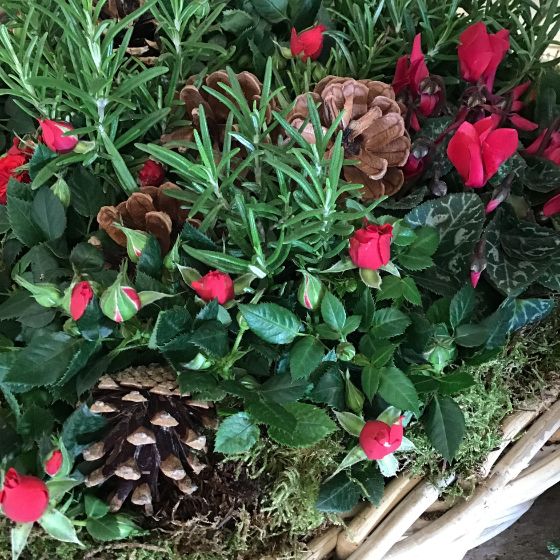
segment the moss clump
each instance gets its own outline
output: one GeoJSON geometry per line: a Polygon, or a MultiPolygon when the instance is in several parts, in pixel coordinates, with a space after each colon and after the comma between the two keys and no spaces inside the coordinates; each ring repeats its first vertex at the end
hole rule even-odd
{"type": "MultiPolygon", "coordinates": [[[[455,398],[465,414],[465,437],[453,464],[453,471],[463,480],[475,477],[480,466],[490,451],[496,448],[501,439],[500,423],[514,408],[522,408],[524,403],[541,399],[550,385],[560,380],[560,341],[557,334],[560,328],[560,312],[556,311],[547,321],[528,327],[515,336],[499,357],[487,363],[466,369],[475,379],[476,384],[455,398]]],[[[433,449],[420,426],[415,426],[409,433],[417,447],[417,453],[409,457],[408,469],[416,475],[426,475],[435,479],[442,475],[442,457],[433,449]]],[[[463,487],[455,485],[444,491],[448,493],[460,493],[463,487]]]]}

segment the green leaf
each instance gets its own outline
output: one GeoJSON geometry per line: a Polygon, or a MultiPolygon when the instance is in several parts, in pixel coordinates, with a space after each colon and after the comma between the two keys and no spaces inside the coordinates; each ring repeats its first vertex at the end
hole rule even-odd
{"type": "Polygon", "coordinates": [[[400,264],[404,267],[411,271],[422,271],[432,267],[434,263],[432,258],[428,256],[420,254],[408,253],[399,255],[398,259],[400,264]]]}
{"type": "Polygon", "coordinates": [[[322,403],[336,409],[341,410],[345,407],[345,383],[338,367],[335,363],[333,366],[329,367],[325,373],[319,379],[309,397],[314,402],[322,403]]]}
{"type": "Polygon", "coordinates": [[[61,439],[70,456],[75,457],[79,455],[87,445],[91,442],[95,434],[104,428],[107,422],[103,416],[92,413],[86,405],[82,405],[67,418],[63,425],[61,439]]]}
{"type": "Polygon", "coordinates": [[[258,14],[271,23],[278,23],[283,21],[286,19],[287,15],[288,0],[249,0],[258,14]]]}
{"type": "Polygon", "coordinates": [[[483,324],[464,324],[458,326],[455,331],[454,341],[458,344],[465,347],[475,347],[480,346],[486,343],[490,335],[490,331],[488,326],[483,324]]]}
{"type": "Polygon", "coordinates": [[[321,8],[322,0],[289,0],[291,16],[290,19],[292,24],[297,30],[301,30],[311,26],[316,20],[319,9],[321,8]]]}
{"type": "Polygon", "coordinates": [[[71,205],[79,215],[86,217],[92,217],[96,216],[102,206],[113,204],[113,198],[105,194],[102,186],[98,178],[89,170],[81,165],[76,165],[67,179],[71,193],[71,205]]]}
{"type": "Polygon", "coordinates": [[[270,426],[289,431],[295,429],[296,425],[296,418],[287,411],[285,407],[272,401],[260,400],[246,403],[246,410],[254,419],[269,426],[270,426]]]}
{"type": "Polygon", "coordinates": [[[383,477],[390,478],[396,475],[399,466],[398,461],[393,453],[386,456],[382,459],[376,461],[378,467],[383,477]]]}
{"type": "Polygon", "coordinates": [[[413,305],[419,306],[422,302],[421,295],[414,281],[411,277],[407,277],[402,280],[402,294],[407,301],[413,305]]]}
{"type": "Polygon", "coordinates": [[[226,454],[241,453],[250,450],[260,437],[260,433],[258,428],[247,413],[240,412],[225,419],[220,425],[216,435],[214,451],[226,454]]]}
{"type": "Polygon", "coordinates": [[[219,357],[223,357],[227,355],[229,351],[228,336],[227,329],[218,321],[204,321],[190,336],[190,343],[215,356],[219,357]]]}
{"type": "Polygon", "coordinates": [[[31,217],[35,224],[40,228],[47,240],[53,240],[62,236],[66,228],[66,216],[65,209],[61,202],[51,190],[47,187],[42,187],[37,192],[32,204],[31,211],[31,217]]]}
{"type": "MultiPolygon", "coordinates": [[[[448,272],[451,279],[451,290],[459,281],[462,285],[462,279],[468,277],[472,252],[481,235],[484,222],[484,206],[478,194],[471,192],[464,193],[453,193],[437,199],[428,201],[415,208],[405,216],[405,222],[415,229],[425,225],[437,229],[439,236],[439,244],[433,258],[437,266],[448,272]]],[[[428,282],[432,281],[433,270],[420,274],[428,282]]]]}
{"type": "Polygon", "coordinates": [[[423,414],[422,419],[426,432],[435,449],[440,452],[447,461],[452,461],[462,441],[465,428],[465,422],[463,414],[461,410],[454,400],[447,396],[443,397],[434,396],[423,414]]]}
{"type": "Polygon", "coordinates": [[[33,527],[33,523],[17,523],[11,530],[11,544],[12,560],[18,560],[21,554],[24,550],[27,544],[29,536],[33,527]]]}
{"type": "Polygon", "coordinates": [[[462,391],[476,384],[474,379],[471,375],[464,371],[459,370],[459,371],[437,378],[440,393],[447,395],[462,391]]]}
{"type": "Polygon", "coordinates": [[[18,422],[18,433],[27,440],[32,441],[39,441],[43,436],[51,434],[55,423],[55,418],[50,410],[41,407],[34,404],[31,404],[26,408],[18,422]]]}
{"type": "Polygon", "coordinates": [[[109,514],[99,518],[88,518],[86,522],[86,529],[91,536],[95,539],[102,542],[122,540],[135,535],[141,535],[143,532],[140,527],[133,522],[130,518],[123,514],[109,514]]]}
{"type": "Polygon", "coordinates": [[[360,487],[356,484],[344,473],[340,473],[333,478],[322,484],[316,504],[316,510],[324,512],[332,512],[341,513],[351,510],[357,503],[360,497],[360,487]]]}
{"type": "Polygon", "coordinates": [[[240,258],[215,251],[197,249],[188,245],[183,245],[185,252],[192,257],[209,266],[230,274],[244,274],[249,272],[251,263],[240,258]]]}
{"type": "Polygon", "coordinates": [[[273,401],[280,404],[284,404],[296,401],[302,397],[310,385],[308,381],[304,379],[300,380],[293,380],[289,373],[275,375],[270,378],[260,387],[259,392],[265,399],[273,401]]]}
{"type": "Polygon", "coordinates": [[[389,276],[384,279],[381,287],[379,291],[376,296],[376,301],[391,300],[397,300],[403,296],[403,289],[402,282],[401,278],[393,276],[389,276]]]}
{"type": "Polygon", "coordinates": [[[359,416],[353,413],[345,411],[333,411],[342,428],[352,436],[359,437],[362,430],[366,422],[359,416]]]}
{"type": "MultiPolygon", "coordinates": [[[[32,247],[44,241],[43,235],[40,229],[32,219],[31,214],[32,203],[25,200],[22,200],[13,194],[13,187],[10,185],[8,189],[8,197],[7,212],[10,225],[14,234],[18,240],[28,247],[32,247]]],[[[15,188],[22,188],[20,186],[15,188]]]]}
{"type": "Polygon", "coordinates": [[[35,148],[32,156],[29,162],[29,175],[32,180],[34,180],[38,172],[51,160],[57,157],[56,153],[52,151],[44,144],[38,143],[35,148]]]}
{"type": "Polygon", "coordinates": [[[252,331],[265,341],[275,344],[288,344],[292,342],[298,334],[301,329],[301,323],[298,317],[293,313],[285,308],[273,303],[263,303],[259,304],[240,304],[239,307],[241,313],[252,331]]]}
{"type": "Polygon", "coordinates": [[[534,298],[530,299],[516,299],[513,314],[507,326],[508,333],[512,333],[522,328],[531,323],[542,320],[545,317],[555,308],[555,302],[551,299],[545,299],[534,298]]]}
{"type": "Polygon", "coordinates": [[[103,517],[109,513],[110,509],[109,505],[104,501],[92,495],[87,494],[84,498],[84,504],[86,516],[90,518],[98,519],[103,517]]]}
{"type": "Polygon", "coordinates": [[[248,28],[253,26],[253,19],[247,12],[238,9],[224,10],[222,20],[220,24],[224,31],[233,33],[236,36],[248,28]]]}
{"type": "Polygon", "coordinates": [[[59,511],[54,509],[48,509],[38,521],[42,528],[46,531],[48,535],[55,539],[60,541],[72,543],[83,546],[78,537],[72,521],[59,511]]]}
{"type": "Polygon", "coordinates": [[[152,349],[161,348],[173,339],[191,328],[192,323],[192,319],[186,309],[182,307],[175,307],[171,309],[160,311],[153,329],[148,347],[152,349]]]}
{"type": "Polygon", "coordinates": [[[368,365],[363,368],[361,374],[361,378],[362,388],[366,396],[371,402],[378,390],[381,378],[381,368],[368,365]]]}
{"type": "Polygon", "coordinates": [[[78,272],[85,273],[101,271],[105,263],[102,251],[97,250],[91,243],[83,242],[75,245],[70,254],[70,261],[72,265],[78,272]]]}
{"type": "Polygon", "coordinates": [[[321,303],[321,314],[324,322],[334,330],[340,333],[343,329],[346,321],[346,313],[343,305],[341,301],[329,292],[326,292],[321,303]]]}
{"type": "MultiPolygon", "coordinates": [[[[49,493],[50,499],[57,501],[63,497],[67,493],[74,488],[83,484],[83,481],[75,479],[67,478],[57,478],[61,475],[59,471],[56,478],[48,480],[46,483],[49,493]]],[[[67,466],[69,471],[73,466],[73,460],[71,464],[67,466]]]]}
{"type": "Polygon", "coordinates": [[[270,437],[278,443],[292,447],[307,447],[319,441],[336,430],[336,426],[333,421],[329,418],[326,412],[312,405],[300,403],[291,403],[286,405],[287,411],[295,416],[297,423],[295,429],[289,432],[272,426],[269,430],[270,437]]]}
{"type": "Polygon", "coordinates": [[[363,290],[357,303],[354,307],[355,313],[361,317],[361,330],[368,330],[371,325],[373,315],[375,308],[371,290],[367,286],[363,290]]]}
{"type": "Polygon", "coordinates": [[[453,296],[450,304],[449,311],[450,322],[452,327],[455,328],[466,321],[469,320],[476,306],[476,294],[474,288],[469,284],[467,284],[453,296]]]}
{"type": "Polygon", "coordinates": [[[311,374],[320,364],[324,355],[324,348],[321,342],[312,336],[307,336],[302,338],[293,345],[290,351],[290,371],[293,379],[307,379],[311,374]]]}
{"type": "Polygon", "coordinates": [[[411,380],[399,369],[395,367],[386,367],[381,369],[379,387],[378,391],[381,397],[388,403],[401,409],[413,411],[419,417],[419,399],[415,388],[411,380]]]}
{"type": "Polygon", "coordinates": [[[375,311],[372,320],[370,334],[375,338],[386,339],[403,334],[410,323],[410,318],[401,311],[395,308],[387,307],[375,311]]]}
{"type": "Polygon", "coordinates": [[[62,332],[50,332],[35,336],[28,345],[20,351],[10,371],[5,378],[5,382],[13,384],[19,393],[33,388],[53,384],[63,376],[75,352],[79,341],[62,332]]]}
{"type": "Polygon", "coordinates": [[[362,488],[362,496],[377,507],[379,506],[384,494],[385,484],[384,478],[375,462],[369,462],[352,473],[354,478],[359,482],[362,488]]]}

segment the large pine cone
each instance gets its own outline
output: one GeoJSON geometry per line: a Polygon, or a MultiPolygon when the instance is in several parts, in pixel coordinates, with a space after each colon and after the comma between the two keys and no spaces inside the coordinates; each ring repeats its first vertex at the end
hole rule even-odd
{"type": "Polygon", "coordinates": [[[180,231],[188,216],[188,212],[181,208],[181,203],[178,199],[167,196],[165,192],[171,190],[182,190],[177,185],[167,182],[158,187],[150,186],[141,187],[139,192],[135,192],[125,201],[116,206],[104,206],[98,211],[97,220],[100,227],[119,245],[123,247],[127,246],[126,236],[121,230],[114,226],[115,222],[129,228],[147,232],[155,236],[158,240],[163,254],[167,253],[180,231]]]}
{"type": "MultiPolygon", "coordinates": [[[[359,160],[355,166],[344,166],[343,171],[346,181],[364,185],[362,195],[365,200],[376,199],[384,195],[391,196],[400,190],[404,181],[404,175],[400,167],[406,163],[410,150],[410,139],[407,133],[399,104],[395,100],[395,94],[391,86],[379,81],[365,80],[328,76],[319,82],[311,95],[313,101],[320,104],[319,111],[323,127],[327,130],[343,110],[343,116],[340,126],[343,131],[343,145],[346,159],[359,160]]],[[[308,102],[308,93],[297,97],[294,108],[288,116],[288,121],[295,127],[299,129],[309,117],[308,102]]],[[[308,124],[302,131],[303,136],[311,143],[315,142],[312,124],[308,124]]]]}
{"type": "MultiPolygon", "coordinates": [[[[185,106],[187,119],[191,121],[192,125],[178,129],[161,137],[163,143],[174,141],[192,141],[194,130],[200,130],[200,113],[199,106],[203,106],[210,133],[214,141],[219,144],[223,143],[225,126],[230,112],[226,105],[202,87],[196,87],[197,76],[191,76],[179,94],[181,100],[185,106]]],[[[244,71],[235,75],[245,98],[251,107],[254,101],[259,101],[262,93],[262,84],[254,74],[244,71]]],[[[203,85],[221,94],[234,103],[237,101],[218,84],[232,86],[226,71],[220,70],[209,74],[204,80],[203,85]]]]}
{"type": "Polygon", "coordinates": [[[109,502],[112,511],[118,511],[129,497],[132,504],[144,506],[147,515],[152,515],[156,504],[169,499],[172,503],[177,496],[193,494],[199,488],[205,469],[209,471],[205,428],[213,428],[215,424],[214,410],[209,403],[194,401],[178,392],[176,373],[165,366],[154,365],[128,368],[113,376],[103,376],[94,393],[95,400],[90,411],[105,415],[109,424],[109,431],[105,437],[85,450],[83,456],[91,471],[86,480],[86,487],[101,486],[110,491],[109,502]]]}

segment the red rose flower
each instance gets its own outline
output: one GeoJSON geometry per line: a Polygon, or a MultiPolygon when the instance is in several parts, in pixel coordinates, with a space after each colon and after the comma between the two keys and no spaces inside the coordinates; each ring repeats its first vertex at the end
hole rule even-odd
{"type": "Polygon", "coordinates": [[[36,477],[20,475],[15,469],[10,468],[5,475],[4,486],[0,494],[0,504],[4,513],[8,518],[17,523],[31,523],[40,519],[47,509],[49,500],[49,495],[47,487],[43,481],[36,477]]]}
{"type": "Polygon", "coordinates": [[[560,192],[546,202],[543,207],[543,212],[544,216],[549,217],[555,216],[555,215],[560,213],[560,192]]]}
{"type": "Polygon", "coordinates": [[[560,132],[556,131],[549,135],[548,140],[544,139],[547,135],[548,129],[545,129],[525,151],[526,154],[534,156],[538,154],[542,157],[560,166],[560,132]],[[547,145],[543,150],[542,142],[547,141],[547,145]]]}
{"type": "Polygon", "coordinates": [[[9,153],[0,158],[0,204],[5,205],[7,201],[7,187],[10,180],[12,178],[18,181],[23,182],[26,178],[27,173],[17,173],[16,170],[27,163],[27,157],[21,152],[19,153],[9,153]]]}
{"type": "Polygon", "coordinates": [[[309,58],[315,61],[320,55],[323,47],[325,26],[323,25],[318,25],[314,27],[298,34],[295,28],[292,28],[291,34],[290,45],[291,52],[294,57],[299,56],[304,62],[309,58]]]}
{"type": "Polygon", "coordinates": [[[501,30],[494,34],[489,34],[484,23],[479,22],[468,27],[460,36],[460,43],[458,50],[461,77],[468,82],[476,83],[482,80],[490,91],[492,91],[497,68],[503,59],[509,48],[509,31],[501,30]]]}
{"type": "Polygon", "coordinates": [[[208,273],[199,280],[192,282],[191,286],[202,300],[209,302],[217,298],[219,303],[223,304],[235,298],[233,281],[228,274],[215,270],[208,273]]]}
{"type": "Polygon", "coordinates": [[[92,299],[94,295],[93,289],[88,281],[81,281],[74,286],[71,293],[70,306],[70,313],[73,320],[76,321],[82,317],[89,303],[92,299]]]}
{"type": "Polygon", "coordinates": [[[60,470],[62,466],[63,462],[63,456],[61,450],[54,450],[51,455],[45,462],[44,468],[46,473],[51,476],[55,476],[60,470]]]}
{"type": "Polygon", "coordinates": [[[350,257],[353,263],[360,268],[367,269],[376,270],[388,263],[390,259],[390,246],[392,235],[392,225],[388,223],[380,226],[371,224],[356,231],[350,241],[350,247],[349,251],[350,257]]]}
{"type": "Polygon", "coordinates": [[[75,129],[70,123],[64,122],[58,122],[46,119],[47,120],[40,120],[39,122],[41,126],[43,142],[48,148],[57,153],[62,154],[68,153],[74,150],[79,141],[77,136],[73,135],[66,135],[64,134],[75,129]]]}
{"type": "Polygon", "coordinates": [[[381,459],[397,450],[402,445],[403,435],[402,416],[397,421],[397,422],[390,426],[382,421],[368,421],[362,429],[359,438],[360,445],[369,460],[377,460],[381,459]]]}
{"type": "Polygon", "coordinates": [[[152,160],[147,160],[138,174],[138,179],[141,186],[153,186],[158,187],[165,181],[165,169],[161,164],[152,160]]]}
{"type": "Polygon", "coordinates": [[[476,188],[483,187],[486,183],[498,170],[502,163],[514,154],[518,145],[518,134],[516,130],[508,128],[495,129],[500,117],[492,116],[478,121],[474,125],[468,122],[463,122],[449,142],[447,155],[463,179],[466,186],[476,188]]]}

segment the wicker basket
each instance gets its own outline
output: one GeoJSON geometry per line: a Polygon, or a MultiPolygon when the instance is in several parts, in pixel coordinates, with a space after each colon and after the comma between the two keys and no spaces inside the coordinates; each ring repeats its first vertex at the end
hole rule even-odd
{"type": "Polygon", "coordinates": [[[479,480],[471,496],[454,502],[439,500],[441,489],[455,481],[452,475],[443,477],[436,483],[402,475],[389,482],[380,506],[364,505],[354,512],[344,527],[334,527],[310,542],[305,560],[319,560],[329,558],[356,560],[460,560],[471,549],[488,540],[507,528],[529,509],[537,497],[560,480],[560,387],[555,387],[537,404],[515,412],[506,418],[502,426],[503,434],[501,445],[488,456],[481,469],[479,480]]]}

